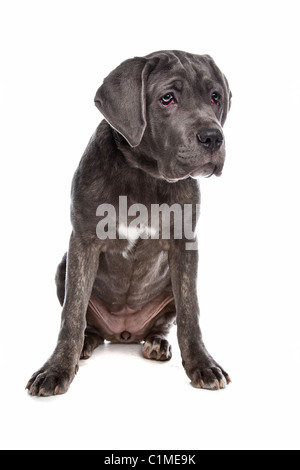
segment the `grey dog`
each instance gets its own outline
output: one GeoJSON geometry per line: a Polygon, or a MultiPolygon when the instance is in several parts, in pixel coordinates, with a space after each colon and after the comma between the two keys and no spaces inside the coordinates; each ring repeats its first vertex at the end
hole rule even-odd
{"type": "Polygon", "coordinates": [[[223,389],[230,381],[229,377],[205,349],[199,324],[199,309],[197,295],[197,277],[198,253],[196,249],[187,249],[187,236],[174,236],[175,215],[170,212],[170,238],[162,236],[161,220],[157,231],[149,230],[149,219],[129,230],[134,215],[129,213],[126,224],[119,204],[120,196],[125,196],[128,206],[141,205],[150,211],[152,207],[192,207],[193,242],[196,242],[195,228],[200,200],[198,176],[221,175],[225,158],[225,143],[222,128],[230,107],[231,94],[227,80],[210,56],[192,54],[180,51],[162,51],[127,60],[110,73],[96,93],[95,103],[104,117],[91,139],[75,173],[72,186],[71,214],[72,230],[68,251],[58,267],[56,278],[58,298],[63,307],[61,327],[56,348],[50,358],[31,378],[26,387],[31,395],[48,396],[66,393],[78,369],[79,360],[89,358],[93,350],[106,340],[118,343],[143,343],[142,352],[147,359],[170,360],[172,352],[166,336],[173,323],[177,322],[178,340],[184,368],[193,386],[208,389],[223,389]],[[99,204],[103,208],[114,207],[115,220],[110,220],[109,210],[103,214],[108,236],[100,236],[97,230],[99,222],[99,204]],[[110,224],[117,224],[116,237],[109,236],[110,224]]]}

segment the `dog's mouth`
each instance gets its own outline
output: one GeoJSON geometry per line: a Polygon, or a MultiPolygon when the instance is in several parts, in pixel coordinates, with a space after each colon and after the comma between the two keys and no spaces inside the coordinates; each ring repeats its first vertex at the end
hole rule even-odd
{"type": "Polygon", "coordinates": [[[222,172],[222,170],[217,167],[218,166],[213,163],[208,163],[201,167],[201,168],[194,171],[189,175],[194,178],[201,177],[203,177],[208,178],[214,175],[216,176],[220,176],[222,172]]]}
{"type": "Polygon", "coordinates": [[[220,168],[216,165],[213,163],[208,163],[196,169],[183,176],[179,176],[175,178],[173,176],[172,178],[165,175],[164,174],[162,175],[163,179],[170,183],[175,183],[181,180],[187,179],[187,178],[191,177],[194,179],[201,177],[209,178],[214,175],[218,177],[221,176],[222,172],[222,168],[220,168]]]}

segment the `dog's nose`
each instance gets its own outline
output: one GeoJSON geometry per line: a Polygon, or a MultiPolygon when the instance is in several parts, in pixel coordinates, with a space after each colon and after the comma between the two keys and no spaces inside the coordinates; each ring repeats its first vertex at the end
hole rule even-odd
{"type": "Polygon", "coordinates": [[[197,138],[202,145],[207,149],[213,152],[219,149],[221,146],[223,142],[223,136],[219,129],[203,129],[197,134],[197,138]]]}

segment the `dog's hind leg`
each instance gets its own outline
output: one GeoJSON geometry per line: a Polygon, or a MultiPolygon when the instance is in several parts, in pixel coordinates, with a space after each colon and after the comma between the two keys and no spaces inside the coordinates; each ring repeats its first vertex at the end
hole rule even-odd
{"type": "Polygon", "coordinates": [[[80,359],[86,360],[89,359],[92,354],[93,351],[100,345],[104,343],[104,339],[102,338],[94,327],[88,325],[85,331],[85,336],[83,349],[81,354],[80,359]]]}
{"type": "Polygon", "coordinates": [[[58,266],[55,277],[56,286],[57,290],[57,295],[60,303],[62,306],[64,302],[65,292],[65,287],[66,273],[67,253],[65,253],[62,259],[62,260],[58,266]]]}
{"type": "Polygon", "coordinates": [[[155,322],[151,329],[147,334],[143,346],[142,352],[144,357],[148,359],[152,359],[160,361],[166,361],[171,359],[172,355],[172,348],[168,341],[166,337],[170,329],[174,323],[176,316],[175,308],[174,304],[170,304],[165,307],[162,317],[160,314],[159,319],[155,322]]]}

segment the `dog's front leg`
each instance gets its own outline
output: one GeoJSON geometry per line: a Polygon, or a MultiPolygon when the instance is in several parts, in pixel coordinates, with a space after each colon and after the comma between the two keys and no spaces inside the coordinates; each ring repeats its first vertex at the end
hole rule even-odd
{"type": "Polygon", "coordinates": [[[40,369],[32,376],[27,385],[30,395],[47,396],[65,393],[73,379],[78,369],[78,364],[83,345],[86,322],[86,312],[96,274],[98,269],[100,250],[99,242],[87,242],[71,234],[67,262],[66,291],[62,314],[61,330],[60,331],[57,345],[52,355],[42,368],[40,369]]]}
{"type": "Polygon", "coordinates": [[[202,335],[199,324],[199,308],[197,294],[197,284],[198,250],[192,250],[190,251],[186,249],[185,240],[172,240],[169,252],[169,262],[173,291],[175,299],[177,315],[177,324],[178,340],[182,358],[182,362],[187,374],[191,381],[192,385],[199,388],[214,389],[225,388],[225,384],[230,382],[229,376],[215,361],[207,351],[202,339],[202,335]]]}

